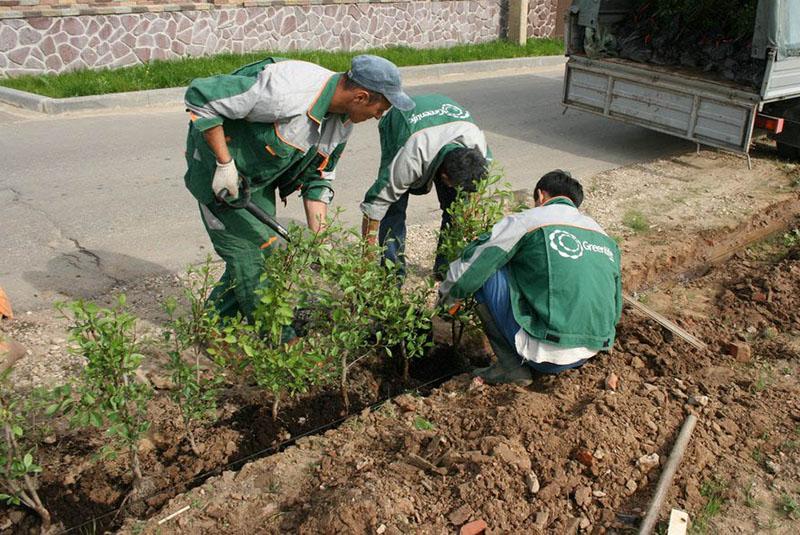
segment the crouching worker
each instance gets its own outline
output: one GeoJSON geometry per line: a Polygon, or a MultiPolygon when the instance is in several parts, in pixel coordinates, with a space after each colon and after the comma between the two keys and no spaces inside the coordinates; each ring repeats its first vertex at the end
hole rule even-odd
{"type": "Polygon", "coordinates": [[[622,310],[620,254],[616,244],[593,219],[580,213],[578,209],[583,199],[582,185],[565,171],[557,170],[544,174],[534,189],[535,207],[506,217],[496,224],[491,231],[469,244],[459,260],[453,262],[439,290],[441,303],[450,306],[473,294],[478,302],[478,314],[497,358],[493,365],[473,372],[489,383],[511,383],[526,386],[532,382],[532,370],[542,373],[553,374],[582,365],[599,351],[610,349],[614,343],[616,326],[622,310]]]}

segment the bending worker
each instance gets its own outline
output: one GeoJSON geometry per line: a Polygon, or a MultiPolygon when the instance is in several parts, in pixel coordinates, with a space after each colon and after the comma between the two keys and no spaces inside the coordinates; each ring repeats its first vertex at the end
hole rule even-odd
{"type": "MultiPolygon", "coordinates": [[[[410,195],[425,195],[435,187],[442,214],[441,229],[451,221],[447,209],[456,197],[456,188],[474,192],[474,182],[486,176],[488,151],[484,134],[474,122],[469,112],[451,99],[442,95],[431,94],[411,98],[416,105],[411,112],[394,107],[379,123],[382,156],[377,179],[367,192],[361,206],[363,214],[362,234],[371,244],[376,242],[376,234],[380,245],[385,247],[384,258],[399,264],[401,278],[405,272],[406,211],[410,195]]],[[[445,259],[437,255],[433,272],[437,275],[445,265],[445,259]]]]}
{"type": "Polygon", "coordinates": [[[582,365],[599,351],[610,349],[614,343],[616,326],[622,310],[620,255],[617,245],[593,219],[580,213],[578,209],[583,199],[582,186],[566,172],[557,170],[546,174],[539,180],[534,191],[535,207],[506,217],[494,226],[491,233],[482,236],[467,246],[460,259],[450,264],[446,279],[440,286],[440,302],[448,307],[473,294],[478,302],[477,311],[497,358],[493,365],[473,372],[489,383],[511,383],[525,386],[532,382],[532,371],[553,374],[582,365]]]}
{"type": "Polygon", "coordinates": [[[325,222],[328,202],[332,201],[334,169],[352,130],[352,125],[372,118],[379,119],[390,106],[408,111],[414,104],[402,90],[399,71],[394,64],[380,57],[361,55],[353,58],[350,72],[335,73],[312,63],[271,58],[243,67],[231,74],[193,80],[186,92],[185,102],[191,117],[188,134],[186,156],[188,167],[185,177],[186,186],[199,203],[202,219],[216,252],[225,260],[226,270],[209,298],[222,316],[232,316],[239,312],[250,317],[256,305],[255,289],[259,284],[265,250],[274,232],[245,211],[229,208],[217,201],[225,190],[233,198],[238,197],[240,175],[249,181],[252,191],[252,202],[271,215],[275,214],[275,189],[283,200],[297,190],[302,198],[309,228],[317,232],[325,222]]]}

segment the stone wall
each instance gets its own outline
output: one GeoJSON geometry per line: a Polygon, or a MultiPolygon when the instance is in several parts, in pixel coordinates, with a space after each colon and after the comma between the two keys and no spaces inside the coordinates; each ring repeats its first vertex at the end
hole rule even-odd
{"type": "MultiPolygon", "coordinates": [[[[76,69],[118,67],[143,63],[153,59],[166,59],[231,52],[237,53],[264,50],[322,49],[331,50],[356,50],[401,44],[421,48],[490,41],[505,35],[506,0],[451,0],[400,2],[381,0],[321,4],[318,0],[259,0],[229,5],[195,4],[167,4],[157,0],[140,0],[137,4],[103,0],[91,0],[89,4],[59,3],[55,0],[0,0],[0,76],[62,72],[76,69]]],[[[533,0],[529,20],[529,36],[547,36],[552,34],[554,17],[548,13],[556,0],[533,0]]]]}

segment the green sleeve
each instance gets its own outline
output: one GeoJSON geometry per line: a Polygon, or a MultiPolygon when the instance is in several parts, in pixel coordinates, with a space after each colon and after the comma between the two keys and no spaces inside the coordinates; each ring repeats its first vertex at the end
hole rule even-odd
{"type": "Polygon", "coordinates": [[[371,204],[377,200],[381,191],[385,189],[390,180],[391,174],[391,165],[396,155],[409,138],[411,133],[405,118],[399,110],[392,108],[387,115],[382,118],[379,123],[379,131],[381,147],[381,159],[377,178],[366,193],[362,206],[371,204]]]}
{"type": "Polygon", "coordinates": [[[333,198],[334,193],[333,182],[335,175],[335,168],[347,142],[343,142],[337,146],[327,159],[327,162],[321,160],[320,164],[325,163],[324,167],[320,169],[318,165],[310,165],[303,174],[301,186],[301,196],[305,199],[321,201],[329,204],[333,198]]]}

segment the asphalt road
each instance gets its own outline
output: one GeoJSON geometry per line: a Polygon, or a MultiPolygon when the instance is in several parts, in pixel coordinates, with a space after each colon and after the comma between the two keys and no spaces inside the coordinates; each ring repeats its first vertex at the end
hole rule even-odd
{"type": "MultiPolygon", "coordinates": [[[[180,103],[175,106],[62,116],[47,116],[0,106],[0,245],[0,285],[5,289],[18,313],[50,306],[57,299],[95,296],[115,285],[147,275],[182,271],[188,264],[202,261],[212,250],[200,220],[197,206],[183,185],[183,148],[187,118],[180,103]]],[[[563,116],[560,102],[563,66],[511,76],[411,86],[409,93],[443,92],[468,108],[485,131],[494,154],[515,189],[532,188],[537,178],[553,168],[569,169],[576,177],[587,177],[604,170],[692,149],[686,141],[571,110],[563,116]]],[[[380,156],[376,121],[357,126],[338,167],[335,205],[345,208],[344,221],[355,225],[360,221],[359,202],[375,176],[380,156]]],[[[409,208],[409,222],[433,221],[439,216],[435,195],[412,198],[409,208]]],[[[294,197],[277,212],[280,220],[302,219],[302,203],[294,197]]]]}

